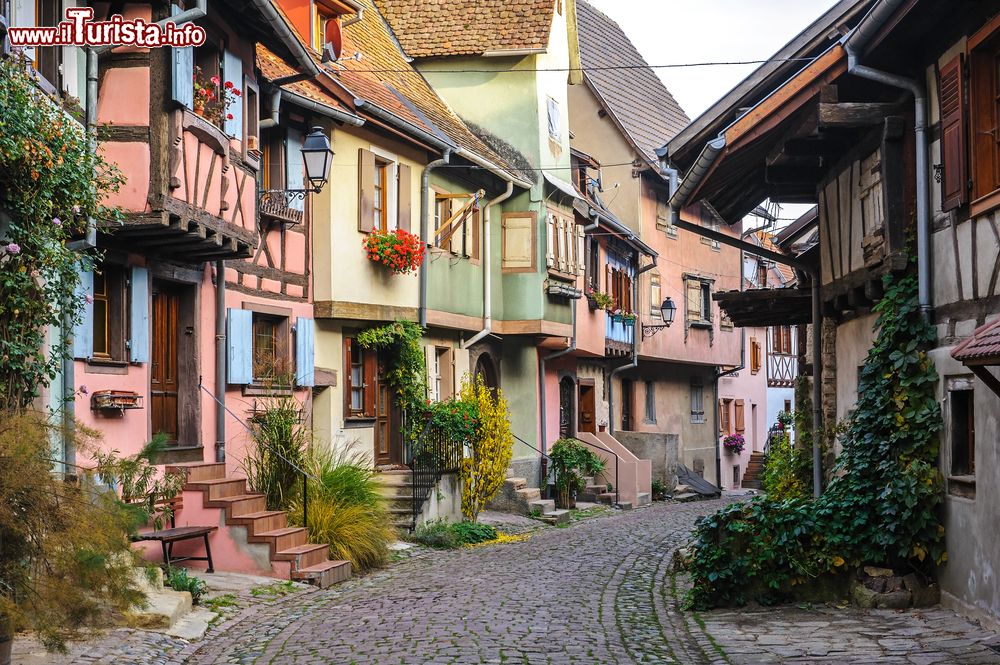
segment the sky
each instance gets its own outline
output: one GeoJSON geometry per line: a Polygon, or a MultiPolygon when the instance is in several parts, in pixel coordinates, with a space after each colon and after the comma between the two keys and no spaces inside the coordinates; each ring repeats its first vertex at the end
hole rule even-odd
{"type": "MultiPolygon", "coordinates": [[[[768,58],[837,2],[831,0],[588,0],[595,6],[618,23],[650,66],[679,63],[759,60],[768,58]]],[[[758,64],[654,69],[690,118],[697,117],[755,69],[758,64]]],[[[808,210],[810,205],[781,205],[780,218],[775,227],[780,228],[808,210]]]]}

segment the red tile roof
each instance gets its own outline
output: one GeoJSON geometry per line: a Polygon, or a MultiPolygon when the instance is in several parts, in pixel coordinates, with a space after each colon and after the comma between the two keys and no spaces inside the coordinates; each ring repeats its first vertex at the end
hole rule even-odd
{"type": "Polygon", "coordinates": [[[403,50],[410,58],[475,55],[493,51],[543,49],[547,47],[557,0],[374,0],[391,26],[403,50]]]}
{"type": "Polygon", "coordinates": [[[980,364],[984,360],[989,358],[1000,359],[1000,318],[977,328],[972,335],[957,346],[952,352],[952,357],[966,364],[980,364]]]}

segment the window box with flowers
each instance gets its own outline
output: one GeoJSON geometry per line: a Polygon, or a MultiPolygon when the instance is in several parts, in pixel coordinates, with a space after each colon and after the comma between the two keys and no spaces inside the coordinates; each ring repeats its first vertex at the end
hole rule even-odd
{"type": "Polygon", "coordinates": [[[393,274],[407,274],[416,271],[423,263],[425,252],[425,248],[419,237],[400,228],[393,231],[381,231],[377,229],[367,234],[363,243],[363,248],[370,261],[386,266],[393,274]]]}
{"type": "Polygon", "coordinates": [[[230,107],[235,104],[242,94],[241,90],[230,81],[223,82],[219,76],[206,76],[201,67],[195,67],[193,78],[194,88],[194,95],[193,104],[195,113],[217,126],[222,126],[223,120],[233,120],[233,115],[229,111],[230,107]]]}
{"type": "Polygon", "coordinates": [[[600,309],[607,310],[614,305],[614,300],[609,294],[590,288],[587,293],[588,302],[592,310],[600,309]]]}
{"type": "Polygon", "coordinates": [[[723,446],[728,453],[736,455],[742,454],[746,444],[744,436],[740,433],[736,433],[725,436],[723,440],[723,446]]]}

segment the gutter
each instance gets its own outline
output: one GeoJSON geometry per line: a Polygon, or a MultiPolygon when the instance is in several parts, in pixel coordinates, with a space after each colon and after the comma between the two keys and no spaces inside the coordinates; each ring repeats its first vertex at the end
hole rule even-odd
{"type": "Polygon", "coordinates": [[[414,125],[395,114],[385,110],[379,106],[363,99],[355,98],[354,103],[357,109],[367,112],[391,124],[439,150],[457,151],[458,149],[456,145],[414,125]]]}
{"type": "Polygon", "coordinates": [[[486,204],[483,217],[483,231],[484,255],[483,259],[484,279],[484,325],[483,329],[467,341],[461,343],[461,348],[466,349],[470,347],[492,333],[492,265],[491,242],[491,208],[506,201],[513,193],[514,182],[508,179],[506,189],[502,194],[486,204]]]}
{"type": "MultiPolygon", "coordinates": [[[[272,81],[276,85],[314,78],[320,74],[321,70],[302,44],[275,8],[272,0],[249,0],[262,14],[275,33],[277,37],[289,46],[291,52],[302,72],[272,81]]],[[[200,5],[208,0],[199,0],[200,5]]]]}
{"type": "Polygon", "coordinates": [[[929,149],[926,138],[927,124],[927,94],[923,84],[918,80],[879,70],[859,64],[865,48],[881,27],[902,4],[905,0],[881,0],[868,14],[842,41],[848,57],[848,73],[869,80],[906,91],[913,95],[915,120],[915,147],[918,287],[918,300],[920,309],[925,321],[930,321],[932,308],[930,289],[930,238],[929,181],[929,149]]]}
{"type": "MultiPolygon", "coordinates": [[[[348,113],[320,103],[290,91],[278,89],[278,95],[289,102],[301,107],[312,111],[318,114],[352,126],[359,127],[365,124],[365,120],[353,114],[348,113]]],[[[272,110],[272,119],[276,111],[272,110]]]]}
{"type": "MultiPolygon", "coordinates": [[[[445,147],[442,158],[428,163],[423,169],[421,179],[420,208],[420,236],[425,252],[428,244],[429,210],[430,175],[433,170],[449,163],[453,150],[449,147],[445,147]]],[[[426,259],[421,263],[419,274],[419,295],[418,322],[421,328],[427,328],[427,302],[428,280],[428,267],[426,259]]]]}

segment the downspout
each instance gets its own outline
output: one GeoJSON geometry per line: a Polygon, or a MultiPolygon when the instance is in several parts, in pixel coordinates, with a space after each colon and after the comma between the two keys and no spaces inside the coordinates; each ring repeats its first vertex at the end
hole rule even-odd
{"type": "MultiPolygon", "coordinates": [[[[539,443],[539,448],[543,453],[546,448],[547,424],[546,412],[547,404],[545,388],[546,362],[576,351],[577,347],[577,303],[574,299],[571,311],[571,323],[572,327],[570,343],[566,349],[558,350],[546,356],[539,356],[539,383],[540,425],[541,437],[539,443]]],[[[594,221],[584,227],[584,233],[594,230],[600,224],[595,213],[594,221]]]]}
{"type": "Polygon", "coordinates": [[[483,226],[483,259],[482,264],[484,268],[484,328],[471,338],[460,345],[465,350],[492,333],[492,265],[491,242],[491,208],[506,201],[513,193],[513,181],[508,179],[505,191],[496,198],[484,205],[483,226]]]}
{"type": "Polygon", "coordinates": [[[903,4],[903,0],[884,0],[873,8],[869,14],[842,42],[848,57],[848,73],[866,79],[910,92],[914,98],[916,157],[917,254],[918,276],[918,301],[922,315],[929,322],[931,311],[930,276],[930,230],[928,154],[928,145],[926,140],[927,104],[926,92],[922,83],[917,80],[868,67],[858,62],[864,49],[885,21],[903,4]]]}
{"type": "Polygon", "coordinates": [[[260,130],[269,129],[277,126],[279,122],[280,110],[280,106],[283,92],[280,87],[275,86],[270,96],[271,100],[270,107],[271,111],[269,117],[259,121],[258,126],[260,130]]]}
{"type": "Polygon", "coordinates": [[[216,364],[215,371],[216,431],[215,462],[220,463],[225,462],[225,415],[226,387],[226,346],[227,342],[226,321],[226,293],[225,260],[218,260],[215,265],[216,279],[216,328],[215,332],[216,344],[216,364]]]}
{"type": "MultiPolygon", "coordinates": [[[[431,172],[435,169],[449,163],[452,151],[451,147],[445,147],[441,159],[435,160],[427,164],[422,171],[420,201],[421,205],[420,216],[420,237],[425,249],[429,245],[428,238],[429,214],[428,207],[429,203],[430,179],[431,172]]],[[[419,274],[419,300],[418,317],[419,325],[423,328],[427,328],[428,263],[425,259],[421,264],[419,274]]]]}

